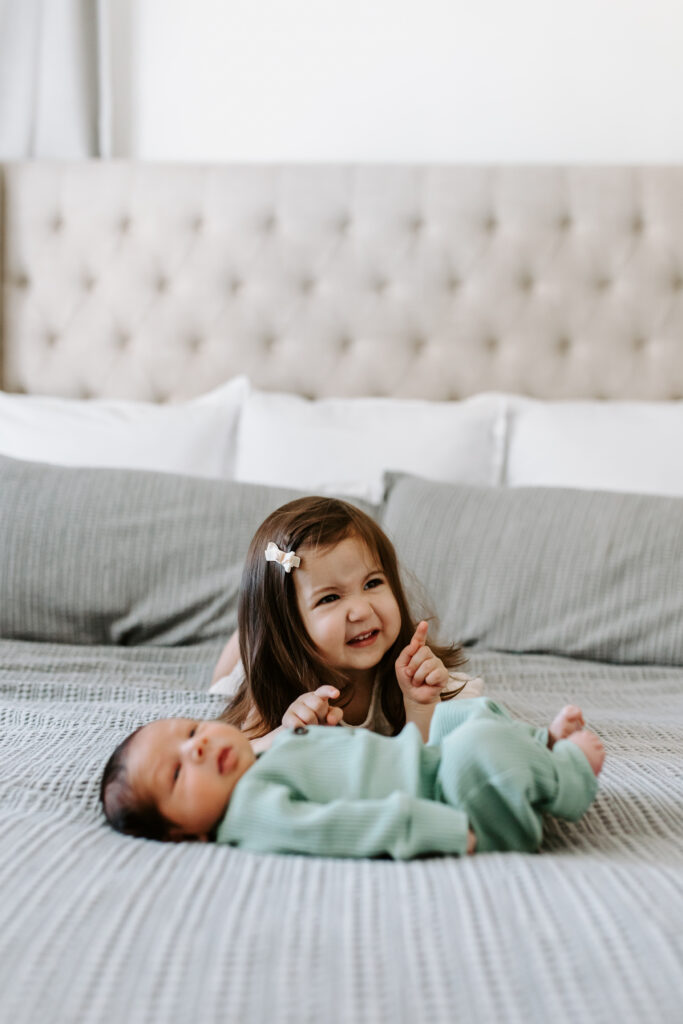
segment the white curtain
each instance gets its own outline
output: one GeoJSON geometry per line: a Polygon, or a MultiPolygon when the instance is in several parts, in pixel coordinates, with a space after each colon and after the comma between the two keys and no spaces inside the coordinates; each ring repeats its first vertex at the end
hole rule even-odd
{"type": "Polygon", "coordinates": [[[110,110],[107,23],[107,0],[0,0],[0,159],[43,158],[78,158],[110,155],[110,110]]]}

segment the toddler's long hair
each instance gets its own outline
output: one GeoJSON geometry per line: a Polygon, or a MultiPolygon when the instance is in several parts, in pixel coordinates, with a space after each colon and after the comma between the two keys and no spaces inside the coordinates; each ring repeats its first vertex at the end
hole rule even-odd
{"type": "MultiPolygon", "coordinates": [[[[221,716],[222,720],[246,729],[252,737],[263,735],[279,726],[286,709],[303,693],[329,683],[342,692],[338,704],[343,707],[352,696],[353,689],[344,673],[326,664],[306,631],[299,611],[294,581],[295,569],[288,573],[276,563],[267,562],[264,554],[267,544],[272,541],[283,551],[326,549],[347,538],[354,537],[365,543],[384,573],[399,608],[401,625],[398,637],[378,666],[381,706],[395,733],[399,732],[405,723],[403,697],[396,679],[394,664],[402,649],[410,643],[415,627],[401,581],[394,546],[377,523],[363,511],[345,501],[324,497],[307,497],[292,501],[282,506],[265,519],[252,539],[242,577],[238,610],[240,652],[246,675],[245,681],[221,716]]],[[[430,643],[430,647],[448,668],[456,668],[466,660],[459,645],[441,647],[430,643]]]]}

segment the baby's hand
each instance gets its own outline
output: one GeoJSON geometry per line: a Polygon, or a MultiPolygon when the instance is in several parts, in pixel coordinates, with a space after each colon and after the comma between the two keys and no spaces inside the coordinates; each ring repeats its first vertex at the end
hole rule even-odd
{"type": "Polygon", "coordinates": [[[282,718],[282,726],[289,728],[293,728],[304,725],[324,725],[335,726],[339,724],[343,717],[343,709],[329,705],[329,700],[338,698],[340,694],[339,690],[330,685],[323,685],[316,690],[302,694],[289,706],[282,718]]]}
{"type": "Polygon", "coordinates": [[[417,626],[411,642],[401,653],[395,664],[397,680],[405,698],[420,704],[433,704],[439,701],[441,692],[446,688],[449,678],[447,669],[443,663],[426,644],[428,625],[427,621],[421,621],[417,626]]]}

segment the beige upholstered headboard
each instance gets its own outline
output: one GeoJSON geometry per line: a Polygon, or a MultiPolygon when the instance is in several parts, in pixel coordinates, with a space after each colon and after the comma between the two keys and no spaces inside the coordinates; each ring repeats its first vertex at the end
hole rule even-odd
{"type": "Polygon", "coordinates": [[[7,390],[78,396],[113,396],[166,400],[198,394],[242,371],[258,386],[318,396],[373,394],[457,399],[489,388],[547,397],[676,398],[683,396],[683,167],[263,166],[213,166],[99,162],[67,163],[12,163],[3,166],[3,385],[7,390]]]}

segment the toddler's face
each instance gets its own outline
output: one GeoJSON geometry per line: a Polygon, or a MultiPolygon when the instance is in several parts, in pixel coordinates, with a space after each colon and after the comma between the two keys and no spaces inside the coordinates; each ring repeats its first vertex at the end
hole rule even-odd
{"type": "Polygon", "coordinates": [[[354,535],[324,550],[312,552],[304,546],[299,551],[302,565],[293,572],[299,610],[307,632],[328,664],[356,678],[371,677],[376,666],[398,637],[401,625],[400,609],[383,570],[364,542],[354,535]]]}
{"type": "Polygon", "coordinates": [[[204,840],[223,815],[237,781],[254,762],[255,757],[248,739],[235,727],[216,721],[200,721],[177,718],[153,722],[143,728],[131,742],[127,762],[127,773],[134,791],[141,797],[151,800],[163,816],[176,825],[169,838],[178,839],[196,837],[204,840]]]}

